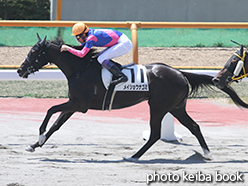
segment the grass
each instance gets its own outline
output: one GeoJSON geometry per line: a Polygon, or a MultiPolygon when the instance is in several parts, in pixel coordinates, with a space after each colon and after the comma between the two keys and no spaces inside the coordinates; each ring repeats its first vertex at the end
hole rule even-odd
{"type": "Polygon", "coordinates": [[[218,43],[214,43],[213,46],[214,47],[224,47],[224,43],[220,42],[216,42],[218,43]]]}
{"type": "MultiPolygon", "coordinates": [[[[21,98],[25,97],[38,98],[67,98],[68,87],[67,86],[67,81],[65,80],[47,81],[27,80],[24,80],[20,81],[0,81],[0,97],[10,97],[21,98]]],[[[208,98],[229,98],[228,95],[227,95],[218,89],[214,87],[213,88],[212,90],[206,89],[202,89],[196,97],[197,98],[203,99],[208,98]]],[[[232,86],[241,98],[248,101],[248,82],[243,82],[239,83],[233,83],[232,86]]]]}
{"type": "Polygon", "coordinates": [[[68,90],[67,83],[65,80],[49,81],[40,81],[25,80],[21,81],[0,81],[0,97],[10,97],[21,98],[25,97],[40,98],[68,98],[67,94],[68,90]]]}
{"type": "Polygon", "coordinates": [[[203,43],[199,43],[194,46],[196,47],[206,47],[203,43]]]}

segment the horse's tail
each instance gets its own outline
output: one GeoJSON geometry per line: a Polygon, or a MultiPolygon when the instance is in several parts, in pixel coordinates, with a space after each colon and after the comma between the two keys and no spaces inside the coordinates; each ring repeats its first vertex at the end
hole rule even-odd
{"type": "Polygon", "coordinates": [[[212,81],[213,76],[199,74],[191,73],[183,71],[180,72],[187,78],[187,79],[191,87],[190,95],[195,96],[200,88],[205,88],[212,89],[212,87],[210,87],[214,85],[212,81]]]}
{"type": "MultiPolygon", "coordinates": [[[[182,74],[187,78],[189,83],[191,86],[191,90],[190,95],[194,95],[193,96],[198,92],[199,88],[208,88],[212,89],[211,85],[212,86],[214,86],[212,79],[214,77],[207,75],[197,74],[181,71],[182,74]]],[[[241,99],[237,94],[234,89],[230,86],[226,86],[223,88],[219,90],[221,90],[230,96],[230,97],[235,104],[240,107],[247,108],[248,108],[248,104],[247,104],[243,101],[241,99]]]]}

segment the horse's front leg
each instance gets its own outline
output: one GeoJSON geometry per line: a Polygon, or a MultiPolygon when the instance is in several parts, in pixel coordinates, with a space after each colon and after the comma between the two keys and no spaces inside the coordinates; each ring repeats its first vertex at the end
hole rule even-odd
{"type": "Polygon", "coordinates": [[[44,120],[43,121],[39,129],[39,134],[41,135],[45,133],[47,125],[49,121],[53,114],[54,114],[61,111],[71,111],[76,109],[74,108],[73,107],[74,103],[72,101],[68,101],[68,102],[58,105],[52,107],[48,110],[44,120]]]}
{"type": "Polygon", "coordinates": [[[51,127],[49,131],[48,131],[46,135],[40,135],[39,137],[39,141],[34,144],[27,147],[26,150],[30,152],[34,152],[36,147],[42,147],[52,134],[60,128],[73,114],[75,112],[62,112],[58,118],[55,122],[51,127]]]}
{"type": "Polygon", "coordinates": [[[41,148],[44,144],[50,137],[55,131],[59,130],[60,127],[75,113],[73,112],[62,112],[58,118],[55,122],[51,127],[48,132],[44,135],[40,135],[39,140],[39,144],[41,148]]]}

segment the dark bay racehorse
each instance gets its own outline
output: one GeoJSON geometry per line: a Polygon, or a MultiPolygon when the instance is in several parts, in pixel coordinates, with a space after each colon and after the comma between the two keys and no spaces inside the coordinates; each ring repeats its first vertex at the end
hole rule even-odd
{"type": "MultiPolygon", "coordinates": [[[[248,104],[242,101],[230,85],[234,82],[238,82],[242,80],[244,78],[248,76],[248,59],[247,57],[248,53],[244,51],[244,49],[243,45],[240,45],[240,47],[231,57],[220,71],[212,80],[215,86],[229,94],[229,95],[236,104],[244,108],[248,108],[248,104]]],[[[234,42],[237,44],[239,43],[234,42]]]]}
{"type": "MultiPolygon", "coordinates": [[[[45,37],[42,41],[38,35],[39,41],[32,47],[25,60],[18,70],[19,76],[25,78],[30,74],[41,68],[49,62],[53,63],[59,67],[66,77],[68,81],[69,92],[68,94],[69,98],[68,102],[51,107],[47,112],[46,116],[39,129],[40,139],[34,144],[25,149],[32,152],[38,147],[42,147],[52,134],[56,131],[76,112],[86,113],[88,109],[92,109],[101,110],[104,97],[106,90],[101,80],[101,68],[97,61],[96,55],[93,49],[82,59],[75,56],[67,52],[60,53],[61,40],[47,42],[45,37]],[[57,112],[61,112],[60,116],[46,133],[45,133],[48,122],[52,115],[57,112]]],[[[200,130],[199,126],[187,113],[185,109],[187,100],[189,93],[189,83],[191,86],[191,93],[193,94],[197,91],[199,87],[207,87],[213,84],[211,76],[194,74],[180,71],[161,63],[145,65],[149,84],[149,91],[145,92],[117,92],[115,98],[112,109],[119,109],[137,104],[147,99],[150,107],[150,126],[151,132],[149,140],[143,146],[140,150],[127,160],[132,161],[138,160],[160,137],[161,122],[165,114],[169,112],[183,124],[198,140],[206,156],[210,153],[209,149],[200,130]]]]}

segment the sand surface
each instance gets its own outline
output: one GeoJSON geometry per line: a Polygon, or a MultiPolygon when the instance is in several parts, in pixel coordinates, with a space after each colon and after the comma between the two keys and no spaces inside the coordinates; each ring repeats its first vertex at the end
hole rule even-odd
{"type": "MultiPolygon", "coordinates": [[[[148,120],[148,109],[145,103],[139,107],[115,112],[96,112],[92,111],[85,115],[77,113],[58,131],[52,136],[43,148],[37,148],[33,154],[24,150],[27,145],[36,142],[38,138],[38,129],[45,115],[45,110],[56,103],[63,102],[63,99],[58,100],[20,99],[1,99],[2,105],[0,112],[1,116],[0,121],[1,134],[0,139],[0,185],[7,186],[49,186],[53,185],[60,186],[84,186],[109,185],[118,186],[145,185],[156,178],[156,182],[150,183],[153,185],[248,185],[248,141],[247,136],[248,126],[244,117],[235,123],[230,115],[233,111],[242,115],[247,115],[247,111],[238,110],[235,105],[227,105],[205,100],[201,101],[189,100],[187,109],[190,115],[200,124],[202,132],[212,152],[212,161],[206,160],[201,157],[202,151],[195,137],[184,127],[175,120],[175,131],[183,136],[181,143],[171,143],[159,141],[143,155],[138,162],[126,162],[121,157],[131,157],[145,142],[142,138],[143,131],[149,129],[148,120]],[[223,110],[227,111],[225,117],[231,117],[230,121],[223,117],[212,117],[218,112],[224,114],[223,110]],[[226,180],[231,178],[233,182],[217,182],[222,177],[226,180]],[[27,104],[21,109],[23,101],[27,104]],[[212,110],[206,111],[204,105],[212,110]],[[141,114],[130,114],[134,111],[141,114]],[[32,102],[36,104],[29,107],[32,102]]],[[[51,120],[49,126],[53,123],[58,115],[56,114],[51,120]]]]}

